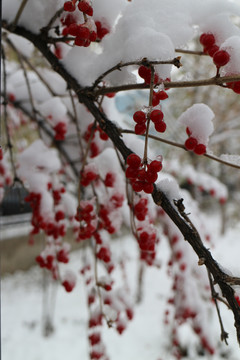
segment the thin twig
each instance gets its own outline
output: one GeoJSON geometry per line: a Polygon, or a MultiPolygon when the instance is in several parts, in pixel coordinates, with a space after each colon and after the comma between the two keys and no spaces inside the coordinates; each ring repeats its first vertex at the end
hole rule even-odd
{"type": "Polygon", "coordinates": [[[109,69],[99,76],[94,83],[93,88],[95,88],[103,79],[105,77],[112,72],[116,70],[121,70],[121,68],[129,66],[140,66],[142,65],[147,66],[149,67],[153,65],[170,64],[174,65],[178,68],[180,68],[182,65],[180,61],[180,57],[176,57],[176,58],[170,60],[162,61],[151,61],[146,58],[144,58],[140,61],[131,61],[124,63],[121,62],[109,69]]]}
{"type": "MultiPolygon", "coordinates": [[[[185,146],[176,142],[161,138],[160,137],[149,134],[148,137],[155,140],[165,143],[172,146],[180,148],[186,151],[188,151],[185,147],[185,146]]],[[[235,164],[221,159],[213,155],[211,155],[207,153],[206,153],[201,156],[204,156],[210,159],[225,165],[238,169],[240,169],[240,165],[235,164]]],[[[135,134],[134,130],[122,129],[119,131],[122,133],[131,134],[135,134]]],[[[145,136],[145,134],[141,135],[144,136],[145,136]]],[[[197,154],[196,156],[198,156],[197,154]]]]}
{"type": "Polygon", "coordinates": [[[60,17],[64,10],[64,7],[61,7],[54,15],[50,20],[48,24],[44,27],[41,30],[41,32],[45,33],[48,32],[48,31],[51,27],[57,18],[60,17]]]}
{"type": "Polygon", "coordinates": [[[3,117],[5,129],[7,142],[7,147],[9,150],[10,159],[12,170],[14,181],[14,182],[19,181],[21,180],[19,179],[18,179],[14,160],[13,153],[13,147],[7,124],[7,106],[8,102],[7,93],[7,81],[6,62],[6,58],[4,48],[2,45],[2,54],[3,74],[3,100],[4,98],[3,104],[4,106],[3,117]]]}
{"type": "MultiPolygon", "coordinates": [[[[163,84],[165,88],[184,88],[191,87],[210,86],[215,85],[222,86],[227,83],[240,81],[240,74],[232,76],[214,77],[207,79],[203,79],[187,81],[163,81],[162,84],[163,84]]],[[[134,83],[136,84],[128,84],[119,86],[109,87],[103,87],[99,88],[93,92],[94,96],[104,95],[105,94],[113,92],[115,93],[123,91],[125,91],[147,89],[149,88],[149,85],[142,83],[138,84],[134,83]]]]}
{"type": "Polygon", "coordinates": [[[225,341],[226,345],[228,345],[227,338],[228,338],[228,334],[225,330],[223,324],[222,318],[221,317],[220,310],[218,305],[217,298],[218,294],[216,292],[214,287],[213,282],[212,276],[209,270],[206,271],[208,271],[208,275],[210,286],[212,297],[213,300],[215,304],[219,321],[221,330],[221,341],[225,341]]]}
{"type": "Polygon", "coordinates": [[[175,52],[186,54],[193,55],[208,56],[208,54],[207,54],[202,51],[196,51],[192,50],[180,49],[176,48],[178,49],[175,49],[175,52]]]}
{"type": "Polygon", "coordinates": [[[22,0],[21,4],[20,5],[14,20],[13,21],[11,25],[11,30],[14,30],[16,27],[19,19],[26,5],[28,0],[22,0]]]}
{"type": "MultiPolygon", "coordinates": [[[[148,111],[147,118],[147,124],[145,136],[145,143],[144,148],[143,163],[145,167],[147,165],[147,161],[148,143],[148,139],[150,124],[150,115],[148,111]]],[[[149,108],[152,107],[153,94],[154,80],[155,70],[154,72],[154,68],[152,65],[150,66],[151,72],[150,88],[149,95],[149,108]]]]}

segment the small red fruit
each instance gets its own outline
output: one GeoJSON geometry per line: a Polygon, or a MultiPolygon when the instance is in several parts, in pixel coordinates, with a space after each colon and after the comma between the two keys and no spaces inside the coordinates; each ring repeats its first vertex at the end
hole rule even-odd
{"type": "Polygon", "coordinates": [[[187,150],[191,150],[190,151],[195,149],[197,145],[197,139],[193,137],[189,137],[185,142],[185,147],[187,150]]]}
{"type": "Polygon", "coordinates": [[[216,66],[219,67],[226,65],[229,61],[230,60],[230,56],[228,52],[224,50],[220,50],[216,52],[215,52],[213,56],[213,61],[216,66]]]}
{"type": "Polygon", "coordinates": [[[131,154],[127,157],[127,161],[126,161],[129,166],[133,168],[139,168],[139,167],[141,164],[141,158],[137,155],[133,153],[131,154]]]}
{"type": "Polygon", "coordinates": [[[133,115],[133,119],[136,123],[140,124],[145,123],[146,119],[146,116],[144,112],[142,111],[136,111],[133,115]]]}
{"type": "Polygon", "coordinates": [[[199,38],[201,44],[205,47],[209,48],[215,44],[215,38],[213,34],[209,33],[204,33],[200,36],[200,40],[199,38]]]}
{"type": "Polygon", "coordinates": [[[159,132],[164,133],[166,129],[166,123],[163,121],[155,121],[155,123],[154,123],[156,131],[159,132]]]}
{"type": "Polygon", "coordinates": [[[64,10],[68,12],[72,12],[75,11],[75,3],[74,5],[72,1],[66,1],[64,4],[64,10]]]}
{"type": "Polygon", "coordinates": [[[194,153],[198,155],[202,155],[206,153],[206,146],[203,144],[197,144],[197,145],[194,150],[194,153]]]}
{"type": "Polygon", "coordinates": [[[157,109],[153,110],[150,114],[150,119],[155,123],[157,121],[162,121],[164,116],[163,112],[160,110],[157,109]]]}
{"type": "Polygon", "coordinates": [[[135,133],[138,135],[143,135],[146,131],[146,127],[145,123],[140,123],[142,124],[136,124],[135,127],[135,133]]]}

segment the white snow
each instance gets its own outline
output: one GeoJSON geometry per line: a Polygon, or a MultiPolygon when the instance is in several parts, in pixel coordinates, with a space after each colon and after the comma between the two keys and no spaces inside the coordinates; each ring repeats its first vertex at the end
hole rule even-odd
{"type": "MultiPolygon", "coordinates": [[[[67,293],[61,288],[57,289],[50,282],[43,296],[42,279],[43,273],[36,266],[26,273],[20,272],[2,277],[1,290],[2,322],[2,357],[6,360],[50,360],[65,360],[71,353],[71,360],[80,359],[88,360],[87,323],[87,309],[83,282],[80,277],[72,293],[67,293]],[[43,317],[43,311],[48,312],[55,328],[54,333],[47,338],[42,336],[43,317]],[[43,299],[46,303],[43,309],[43,299]]],[[[163,324],[164,312],[166,308],[167,297],[170,290],[171,284],[166,272],[166,265],[169,254],[169,249],[166,242],[163,238],[160,245],[161,256],[164,260],[160,269],[152,267],[146,269],[143,285],[143,301],[134,308],[134,318],[129,324],[124,333],[120,336],[114,330],[104,326],[103,336],[110,359],[115,360],[132,360],[165,359],[174,360],[167,348],[170,334],[167,326],[163,324]]],[[[239,254],[239,246],[238,242],[240,227],[228,231],[224,237],[218,236],[212,254],[225,266],[230,269],[237,267],[239,254]]],[[[136,244],[132,238],[128,236],[111,244],[115,252],[126,250],[127,255],[125,264],[132,296],[136,293],[138,265],[136,261],[136,244]]],[[[221,345],[218,350],[225,349],[230,360],[239,360],[239,349],[236,338],[232,315],[224,304],[219,303],[225,329],[229,334],[229,346],[221,345]]],[[[215,308],[210,308],[206,320],[209,332],[213,332],[215,338],[220,338],[220,329],[215,308]]],[[[191,352],[198,340],[187,324],[182,327],[178,336],[189,345],[191,352]]],[[[81,250],[71,253],[71,260],[74,270],[78,271],[80,266],[81,250]]],[[[114,276],[118,284],[122,278],[121,272],[117,271],[114,276]]],[[[210,219],[209,224],[212,224],[212,230],[216,231],[216,219],[210,219]]],[[[194,351],[192,357],[196,360],[203,360],[202,356],[197,357],[194,351]]],[[[217,353],[211,360],[219,360],[219,353],[217,353]]],[[[199,268],[204,272],[204,268],[199,268]]]]}
{"type": "Polygon", "coordinates": [[[214,129],[212,121],[215,115],[214,114],[210,107],[202,103],[198,103],[200,104],[195,104],[188,108],[185,112],[181,114],[178,120],[181,124],[187,126],[191,132],[191,135],[198,140],[198,142],[206,145],[209,137],[212,133],[214,129]]]}

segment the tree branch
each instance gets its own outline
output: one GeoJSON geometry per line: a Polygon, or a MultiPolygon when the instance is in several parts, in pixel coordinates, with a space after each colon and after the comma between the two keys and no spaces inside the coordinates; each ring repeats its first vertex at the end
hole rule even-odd
{"type": "MultiPolygon", "coordinates": [[[[234,289],[230,286],[231,278],[225,273],[212,256],[209,250],[205,248],[198,233],[185,212],[174,205],[160,189],[155,186],[152,194],[152,198],[156,205],[161,206],[166,213],[176,225],[199,258],[199,264],[204,264],[212,275],[215,283],[219,285],[223,295],[227,300],[230,307],[234,315],[237,338],[240,344],[240,308],[234,295],[234,289]]],[[[80,85],[74,77],[70,75],[50,50],[47,45],[45,36],[39,35],[35,35],[21,27],[16,27],[15,32],[32,42],[35,46],[49,62],[54,70],[61,75],[71,89],[77,94],[79,101],[85,105],[95,118],[101,128],[105,131],[121,154],[125,162],[127,157],[132,151],[126,146],[121,137],[121,133],[114,123],[108,119],[101,109],[98,109],[94,102],[94,98],[84,89],[80,85]]],[[[180,87],[193,86],[220,85],[229,81],[236,81],[240,80],[240,76],[237,77],[214,78],[206,80],[191,82],[166,82],[163,84],[167,87],[180,87]]],[[[116,91],[109,88],[98,90],[94,95],[104,94],[100,91],[107,91],[105,92],[116,91]]],[[[3,27],[7,28],[6,22],[3,27]]],[[[118,89],[121,87],[111,88],[118,89]]]]}

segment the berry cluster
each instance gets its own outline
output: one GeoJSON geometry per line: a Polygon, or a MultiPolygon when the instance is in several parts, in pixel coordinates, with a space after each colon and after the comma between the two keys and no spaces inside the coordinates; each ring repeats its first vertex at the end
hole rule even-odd
{"type": "Polygon", "coordinates": [[[81,185],[85,187],[89,185],[90,183],[98,178],[98,175],[96,170],[95,167],[94,167],[90,165],[86,165],[81,173],[81,185]]]}
{"type": "Polygon", "coordinates": [[[136,123],[135,128],[135,133],[138,135],[143,135],[146,131],[147,125],[146,127],[147,118],[148,115],[150,119],[154,124],[156,131],[163,133],[166,129],[166,124],[163,120],[164,114],[163,116],[163,112],[159,109],[154,109],[147,115],[146,116],[145,112],[140,110],[135,112],[133,115],[133,119],[136,123]]]}
{"type": "MultiPolygon", "coordinates": [[[[71,35],[71,36],[75,37],[74,44],[78,46],[88,47],[91,43],[96,41],[97,37],[96,27],[95,22],[90,18],[84,20],[86,21],[82,24],[78,24],[76,18],[71,14],[69,14],[65,17],[61,21],[64,26],[62,33],[63,36],[71,35]]],[[[82,12],[85,16],[87,15],[91,17],[93,14],[93,9],[90,0],[80,0],[77,5],[78,10],[82,12]]],[[[76,4],[77,0],[71,0],[73,1],[68,1],[64,3],[64,10],[71,13],[76,10],[76,4]]]]}
{"type": "Polygon", "coordinates": [[[124,196],[121,194],[116,193],[109,198],[108,204],[101,204],[100,207],[98,215],[99,217],[99,223],[98,225],[99,229],[105,229],[109,234],[113,234],[116,233],[117,229],[114,225],[114,221],[115,211],[123,206],[124,196]]]}
{"type": "Polygon", "coordinates": [[[67,292],[71,292],[75,286],[76,284],[76,276],[72,271],[68,270],[69,271],[66,271],[64,275],[62,280],[62,284],[65,289],[67,292]]]}
{"type": "Polygon", "coordinates": [[[80,0],[79,3],[78,0],[73,0],[71,1],[66,1],[64,4],[64,11],[69,12],[74,12],[76,9],[76,3],[78,2],[78,7],[79,11],[80,11],[89,16],[92,16],[93,14],[93,10],[92,5],[90,0],[80,0]]]}
{"type": "Polygon", "coordinates": [[[75,219],[80,222],[80,226],[78,230],[77,242],[78,241],[82,241],[88,239],[93,235],[96,230],[96,225],[97,225],[96,221],[96,217],[93,204],[90,201],[82,200],[77,210],[77,215],[76,213],[75,219]]]}
{"type": "Polygon", "coordinates": [[[134,209],[134,213],[138,221],[144,221],[148,211],[147,203],[148,205],[148,199],[146,198],[142,198],[135,204],[134,209]]]}
{"type": "Polygon", "coordinates": [[[204,52],[206,53],[213,58],[213,61],[217,68],[219,68],[225,65],[229,62],[230,58],[230,56],[228,52],[224,50],[220,50],[218,45],[216,45],[216,43],[215,36],[211,33],[203,33],[200,37],[200,42],[203,46],[204,48],[204,52]]]}
{"type": "Polygon", "coordinates": [[[104,183],[106,187],[110,187],[110,188],[114,187],[115,181],[116,179],[116,175],[113,173],[112,172],[108,172],[105,177],[104,182],[104,183]]]}
{"type": "Polygon", "coordinates": [[[87,47],[92,43],[90,42],[100,41],[105,35],[109,33],[109,29],[106,27],[99,21],[94,22],[92,18],[93,12],[92,4],[90,0],[80,0],[78,3],[78,0],[73,0],[71,1],[66,1],[64,4],[64,10],[69,13],[66,17],[61,19],[62,24],[64,27],[62,31],[62,35],[66,36],[70,35],[74,37],[74,45],[79,46],[87,47]],[[83,24],[78,24],[76,19],[72,13],[77,9],[83,13],[85,21],[83,24]],[[87,15],[90,17],[86,18],[86,16],[87,15]],[[77,1],[78,5],[76,6],[77,1]]]}
{"type": "MultiPolygon", "coordinates": [[[[217,44],[216,46],[216,41],[215,36],[211,33],[203,33],[200,37],[200,42],[203,46],[204,48],[204,52],[206,53],[213,58],[214,63],[218,69],[228,63],[230,59],[230,55],[229,54],[226,50],[222,49],[221,50],[217,44]]],[[[236,81],[238,82],[233,82],[227,83],[227,87],[233,90],[235,93],[240,94],[240,81],[236,81]]]]}
{"type": "Polygon", "coordinates": [[[97,31],[97,40],[102,40],[103,37],[109,33],[109,29],[103,25],[100,21],[96,21],[95,23],[97,31]]]}
{"type": "Polygon", "coordinates": [[[65,137],[67,130],[67,126],[65,122],[59,122],[58,124],[57,122],[57,126],[56,124],[53,129],[54,129],[55,133],[54,137],[56,141],[57,140],[60,141],[65,139],[65,137]]]}
{"type": "Polygon", "coordinates": [[[83,137],[86,142],[89,142],[91,138],[90,151],[90,157],[93,158],[97,156],[100,152],[99,143],[98,145],[97,138],[95,142],[94,139],[97,133],[98,133],[99,137],[102,141],[107,141],[108,139],[108,135],[98,126],[100,125],[95,126],[94,123],[91,123],[87,128],[87,129],[83,137]]]}
{"type": "Polygon", "coordinates": [[[126,170],[126,177],[130,180],[133,190],[137,192],[143,191],[149,194],[153,192],[154,188],[153,184],[154,184],[158,177],[158,172],[160,172],[162,168],[162,162],[158,160],[155,160],[148,164],[144,167],[141,159],[137,154],[131,153],[127,158],[127,164],[128,166],[126,170]]]}
{"type": "Polygon", "coordinates": [[[186,131],[187,135],[189,136],[187,140],[185,142],[185,148],[190,151],[192,151],[196,154],[198,155],[202,155],[206,153],[206,145],[203,144],[198,142],[198,141],[195,137],[191,136],[191,131],[187,126],[186,131]]]}

